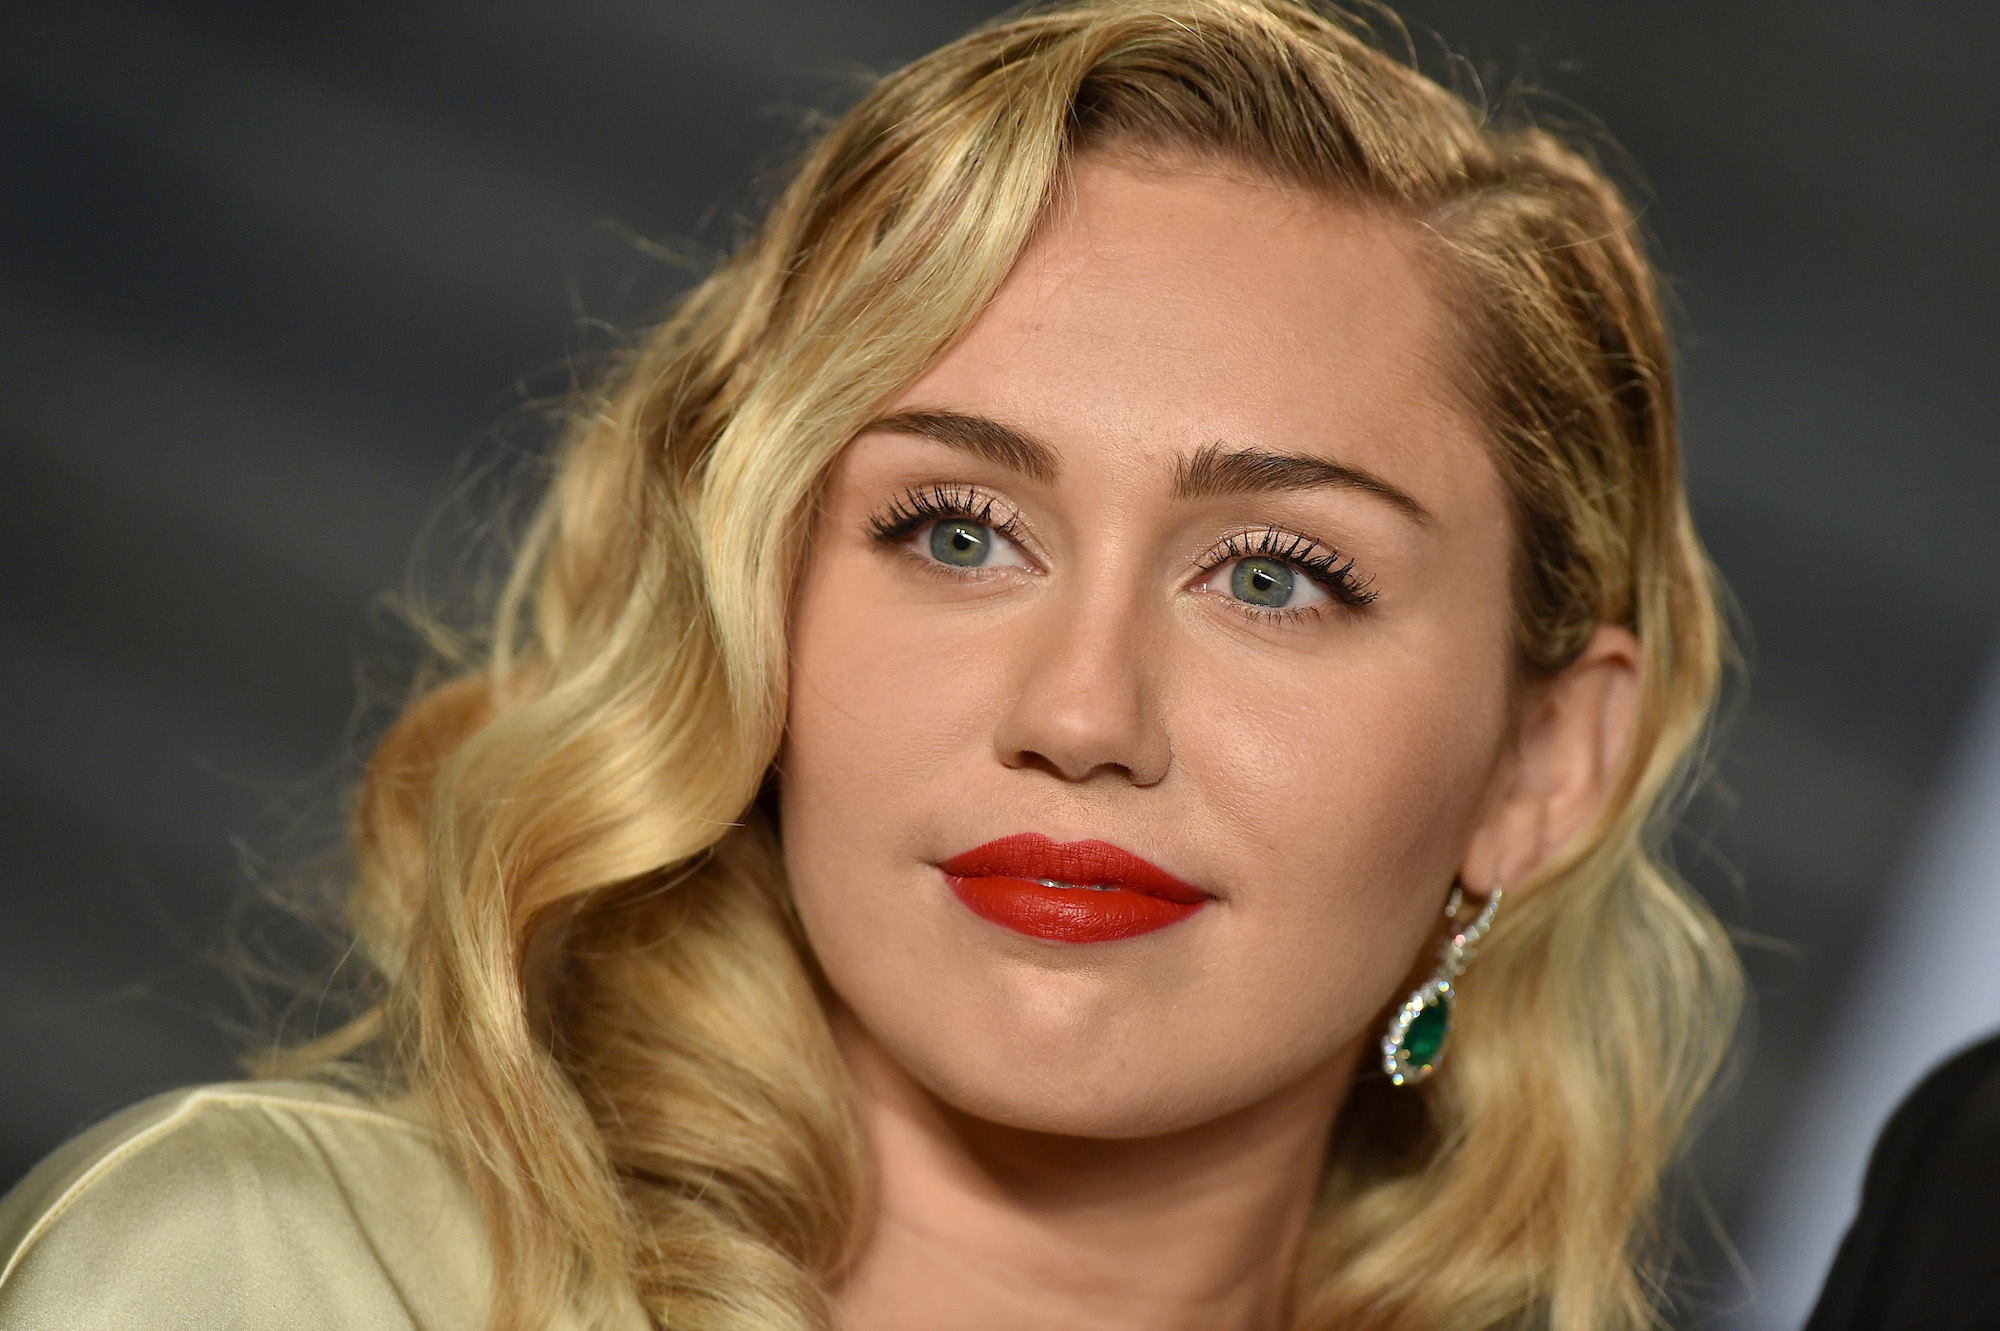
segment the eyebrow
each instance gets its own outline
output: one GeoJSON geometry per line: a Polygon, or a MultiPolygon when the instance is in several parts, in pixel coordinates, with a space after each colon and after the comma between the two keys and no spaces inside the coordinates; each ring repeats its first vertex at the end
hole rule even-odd
{"type": "Polygon", "coordinates": [[[1218,443],[1205,446],[1178,463],[1174,486],[1175,498],[1191,499],[1331,487],[1352,490],[1380,497],[1422,525],[1433,521],[1427,510],[1406,492],[1364,469],[1311,456],[1275,453],[1257,449],[1230,449],[1218,443]]]}
{"type": "MultiPolygon", "coordinates": [[[[1433,521],[1429,512],[1408,493],[1364,469],[1307,455],[1277,453],[1253,448],[1232,449],[1216,442],[1178,460],[1173,490],[1175,498],[1184,500],[1334,487],[1381,497],[1421,525],[1433,521]]],[[[892,414],[870,423],[865,429],[926,438],[1021,473],[1043,483],[1054,482],[1060,470],[1056,450],[1026,432],[986,417],[955,412],[918,410],[892,414]]]]}
{"type": "Polygon", "coordinates": [[[986,417],[939,411],[908,411],[882,417],[865,428],[926,438],[989,461],[1044,483],[1054,482],[1060,469],[1057,454],[1048,445],[1019,430],[986,417]]]}

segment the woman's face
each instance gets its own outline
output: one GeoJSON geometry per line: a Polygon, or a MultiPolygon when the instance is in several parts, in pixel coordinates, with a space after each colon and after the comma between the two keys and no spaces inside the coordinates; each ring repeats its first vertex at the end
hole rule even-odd
{"type": "Polygon", "coordinates": [[[1442,925],[1440,906],[1456,873],[1484,889],[1498,866],[1481,861],[1511,753],[1508,507],[1481,434],[1454,389],[1447,310],[1432,292],[1409,225],[1213,168],[1149,169],[1098,156],[1078,165],[1071,204],[1058,211],[970,332],[846,448],[832,473],[794,610],[789,734],[781,762],[782,836],[793,889],[810,943],[859,1031],[946,1104],[993,1122],[1078,1135],[1136,1136],[1200,1124],[1318,1078],[1337,1088],[1442,925]]]}

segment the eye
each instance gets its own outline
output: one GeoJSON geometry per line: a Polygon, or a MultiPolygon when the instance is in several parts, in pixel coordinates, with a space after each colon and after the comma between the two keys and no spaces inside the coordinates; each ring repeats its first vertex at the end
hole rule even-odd
{"type": "Polygon", "coordinates": [[[968,487],[939,485],[909,490],[898,496],[886,511],[872,515],[867,530],[883,547],[903,551],[933,566],[967,570],[999,567],[1034,568],[1017,538],[1021,522],[995,498],[968,487]]]}
{"type": "Polygon", "coordinates": [[[955,568],[1012,567],[1029,567],[1029,562],[1016,544],[996,527],[969,517],[946,517],[934,521],[916,533],[912,545],[926,552],[940,564],[955,568]]]}
{"type": "Polygon", "coordinates": [[[996,535],[991,528],[969,519],[951,519],[933,523],[927,543],[932,556],[942,563],[962,567],[977,567],[987,563],[995,548],[996,535]]]}
{"type": "Polygon", "coordinates": [[[1211,590],[1224,591],[1238,601],[1263,610],[1297,609],[1326,602],[1332,598],[1313,579],[1283,560],[1266,555],[1253,555],[1232,559],[1217,567],[1204,584],[1211,590]]]}
{"type": "Polygon", "coordinates": [[[1354,560],[1304,535],[1273,527],[1231,536],[1201,562],[1207,574],[1197,585],[1204,591],[1224,595],[1251,614],[1316,616],[1335,603],[1358,612],[1376,599],[1368,580],[1356,573],[1354,560]]]}

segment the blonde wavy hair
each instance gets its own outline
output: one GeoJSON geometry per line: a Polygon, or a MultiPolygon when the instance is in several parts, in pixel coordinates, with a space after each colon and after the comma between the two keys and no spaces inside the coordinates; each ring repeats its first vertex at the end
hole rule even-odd
{"type": "Polygon", "coordinates": [[[495,1327],[539,1327],[559,1308],[601,1321],[634,1292],[659,1325],[701,1331],[827,1327],[830,1296],[867,1225],[871,1164],[822,989],[792,917],[766,793],[786,716],[787,608],[820,478],[848,439],[968,327],[1008,273],[1081,152],[1220,161],[1335,201],[1391,210],[1416,222],[1462,333],[1460,388],[1482,415],[1518,524],[1517,645],[1524,680],[1561,669],[1601,624],[1629,627],[1643,647],[1637,729],[1608,807],[1589,830],[1516,891],[1461,1000],[1450,1067],[1415,1092],[1364,1078],[1344,1106],[1296,1277],[1289,1324],[1306,1328],[1638,1328],[1656,1317],[1655,1208],[1660,1179],[1728,1042],[1741,989],[1736,959],[1713,918],[1661,868],[1653,849],[1712,705],[1723,647],[1709,569],[1685,507],[1661,297],[1628,205],[1587,156],[1533,125],[1505,127],[1389,54],[1351,17],[1289,0],[1081,0],[1006,17],[880,81],[806,156],[762,227],[624,358],[575,419],[493,618],[486,656],[415,699],[376,749],[355,804],[353,921],[384,978],[386,998],[333,1048],[386,1050],[485,1204],[496,1261],[495,1327]]]}

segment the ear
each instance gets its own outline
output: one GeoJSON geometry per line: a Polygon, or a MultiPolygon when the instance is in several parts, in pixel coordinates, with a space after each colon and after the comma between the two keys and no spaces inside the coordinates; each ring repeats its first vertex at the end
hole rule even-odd
{"type": "Polygon", "coordinates": [[[1633,634],[1620,627],[1599,627],[1581,654],[1553,678],[1535,686],[1529,694],[1511,753],[1498,767],[1487,809],[1468,846],[1459,874],[1468,891],[1477,894],[1524,879],[1586,827],[1601,810],[1621,772],[1637,716],[1640,646],[1633,634]]]}

